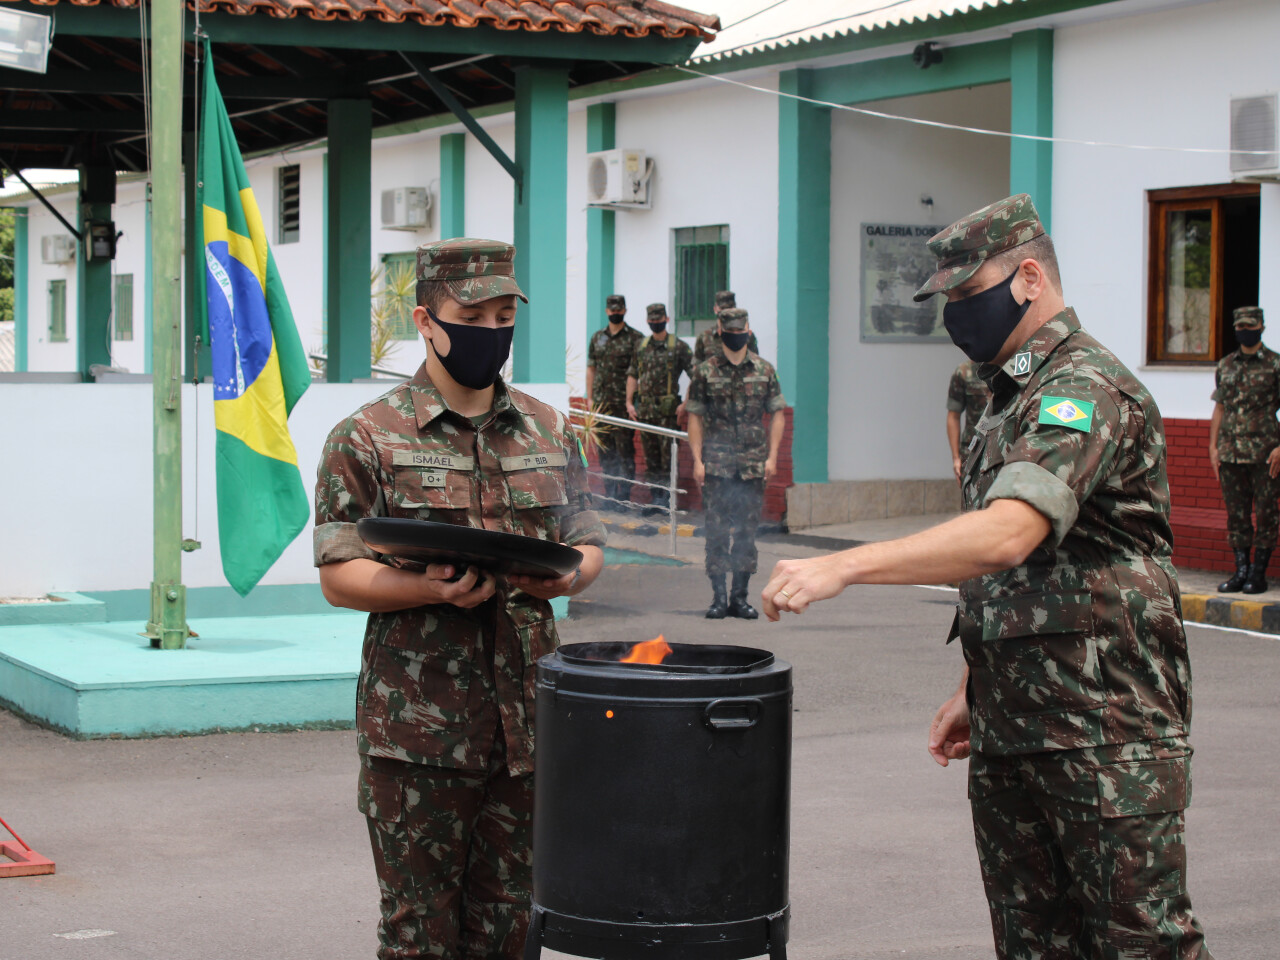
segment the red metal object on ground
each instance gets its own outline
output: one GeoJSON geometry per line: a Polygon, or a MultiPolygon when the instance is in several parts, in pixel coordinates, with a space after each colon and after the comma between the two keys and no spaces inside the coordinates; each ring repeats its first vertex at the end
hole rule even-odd
{"type": "Polygon", "coordinates": [[[0,878],[45,875],[55,873],[55,863],[31,849],[1,817],[0,825],[13,836],[16,844],[0,839],[0,878]]]}

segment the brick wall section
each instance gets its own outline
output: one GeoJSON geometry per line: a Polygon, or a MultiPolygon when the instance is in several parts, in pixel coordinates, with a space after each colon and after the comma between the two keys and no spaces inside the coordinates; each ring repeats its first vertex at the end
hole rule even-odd
{"type": "MultiPolygon", "coordinates": [[[[1229,572],[1235,568],[1226,533],[1226,513],[1219,486],[1208,460],[1209,420],[1183,419],[1168,419],[1164,421],[1168,448],[1168,471],[1171,493],[1175,564],[1185,568],[1229,572]]],[[[1280,553],[1269,564],[1269,576],[1280,580],[1280,553]]]]}
{"type": "MultiPolygon", "coordinates": [[[[785,411],[785,430],[778,457],[778,473],[766,487],[762,522],[779,523],[784,519],[786,508],[786,491],[793,483],[792,439],[793,433],[793,408],[787,407],[785,411]]],[[[687,443],[682,441],[679,445],[679,486],[689,492],[680,496],[678,507],[683,510],[699,511],[703,508],[700,489],[693,479],[692,455],[687,443]]],[[[637,435],[635,447],[636,453],[636,478],[642,480],[645,472],[643,452],[637,435]]],[[[636,502],[645,503],[649,501],[647,488],[635,486],[632,495],[636,502]]],[[[589,468],[593,471],[600,470],[597,450],[587,449],[589,468]]],[[[597,477],[592,477],[592,492],[603,493],[603,482],[597,477]]],[[[576,397],[571,399],[572,409],[586,409],[584,398],[576,397]]],[[[680,429],[687,429],[686,417],[682,417],[678,425],[680,429]]]]}

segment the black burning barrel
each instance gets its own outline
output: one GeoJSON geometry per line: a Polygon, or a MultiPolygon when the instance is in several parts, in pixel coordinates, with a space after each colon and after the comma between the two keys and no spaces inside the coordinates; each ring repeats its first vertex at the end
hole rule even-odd
{"type": "Polygon", "coordinates": [[[662,664],[619,662],[636,644],[603,642],[566,645],[537,663],[533,916],[525,956],[535,960],[544,946],[567,954],[610,960],[732,960],[769,954],[773,960],[785,960],[787,933],[792,668],[766,651],[736,646],[675,644],[662,664]]]}

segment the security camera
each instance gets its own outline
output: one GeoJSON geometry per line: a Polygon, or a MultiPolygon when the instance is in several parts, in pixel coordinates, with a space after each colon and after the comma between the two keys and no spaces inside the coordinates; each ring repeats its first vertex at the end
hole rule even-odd
{"type": "Polygon", "coordinates": [[[926,69],[931,65],[943,62],[943,53],[936,42],[928,41],[919,44],[915,47],[912,56],[913,64],[921,69],[926,69]]]}

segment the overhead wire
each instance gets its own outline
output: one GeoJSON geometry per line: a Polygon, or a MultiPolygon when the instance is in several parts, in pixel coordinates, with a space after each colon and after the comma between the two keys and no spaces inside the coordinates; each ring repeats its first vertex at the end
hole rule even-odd
{"type": "Polygon", "coordinates": [[[906,116],[813,98],[759,86],[698,70],[682,65],[675,65],[677,69],[689,74],[780,98],[787,98],[817,106],[873,117],[930,127],[982,135],[1056,144],[1065,144],[1149,151],[1160,151],[1197,154],[1259,156],[1272,156],[1276,150],[1243,150],[1228,148],[1190,147],[1125,143],[1121,142],[1031,134],[988,129],[906,116]]]}
{"type": "MultiPolygon", "coordinates": [[[[806,26],[795,27],[772,36],[757,38],[723,50],[709,50],[701,57],[723,56],[745,48],[761,45],[835,24],[871,14],[878,13],[913,2],[916,0],[890,0],[892,1],[869,9],[848,13],[806,26]]],[[[778,0],[778,2],[727,27],[722,28],[718,35],[723,35],[724,31],[786,2],[786,0],[778,0]]]]}

